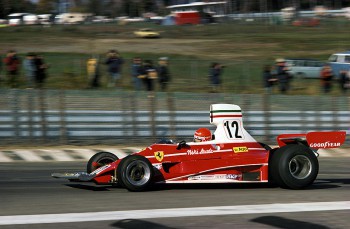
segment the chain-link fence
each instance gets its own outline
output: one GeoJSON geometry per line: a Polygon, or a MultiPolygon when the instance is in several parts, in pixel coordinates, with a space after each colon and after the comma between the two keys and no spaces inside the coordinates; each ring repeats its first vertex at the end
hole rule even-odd
{"type": "MultiPolygon", "coordinates": [[[[87,71],[87,61],[91,56],[84,54],[70,55],[53,55],[45,54],[45,60],[50,66],[47,70],[47,78],[43,86],[48,89],[84,89],[91,88],[93,79],[89,75],[87,71]]],[[[267,60],[255,61],[257,60],[243,61],[222,61],[223,69],[220,76],[219,93],[249,93],[253,94],[260,93],[264,93],[264,86],[263,69],[268,64],[273,65],[272,61],[267,60]]],[[[170,59],[168,68],[170,73],[170,80],[168,84],[168,90],[171,92],[196,92],[204,93],[212,91],[210,76],[209,78],[210,67],[216,60],[202,59],[170,59]]],[[[288,93],[295,95],[301,94],[310,95],[315,95],[322,94],[322,85],[320,80],[316,78],[311,78],[293,77],[289,82],[289,88],[288,93]]],[[[131,72],[132,59],[125,58],[121,73],[121,78],[117,80],[116,85],[119,89],[126,90],[135,90],[133,79],[131,72]]],[[[98,85],[97,89],[110,89],[108,84],[110,76],[107,71],[107,67],[104,63],[104,59],[100,58],[99,62],[98,85]]],[[[340,83],[337,78],[334,78],[331,94],[336,96],[342,94],[340,83]]],[[[20,88],[23,89],[27,87],[24,68],[21,72],[20,88]]],[[[0,88],[9,88],[6,84],[6,77],[4,71],[0,79],[0,88]]],[[[160,91],[160,85],[157,79],[153,79],[154,91],[160,91]]],[[[272,88],[272,93],[280,93],[278,81],[272,88]]],[[[157,66],[158,59],[153,54],[149,59],[153,61],[155,69],[157,66]]],[[[146,88],[141,81],[141,88],[146,88]]]]}
{"type": "Polygon", "coordinates": [[[261,94],[195,93],[161,93],[149,94],[145,92],[139,92],[118,90],[114,91],[84,90],[13,90],[1,90],[0,107],[0,141],[2,145],[16,144],[51,145],[74,144],[103,144],[146,145],[164,138],[170,138],[174,140],[191,140],[195,130],[200,127],[207,127],[214,131],[214,126],[209,124],[209,108],[212,103],[225,103],[236,104],[242,107],[244,125],[247,130],[260,141],[274,144],[276,135],[283,133],[296,133],[312,131],[341,130],[350,131],[350,98],[342,96],[297,96],[261,94]]]}

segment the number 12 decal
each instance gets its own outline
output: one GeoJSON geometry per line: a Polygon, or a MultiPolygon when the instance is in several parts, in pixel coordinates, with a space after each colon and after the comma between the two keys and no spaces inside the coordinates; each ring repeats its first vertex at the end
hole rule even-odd
{"type": "Polygon", "coordinates": [[[226,121],[225,120],[224,125],[226,128],[227,132],[229,136],[229,138],[239,138],[237,139],[243,138],[242,135],[239,123],[238,121],[226,121]]]}

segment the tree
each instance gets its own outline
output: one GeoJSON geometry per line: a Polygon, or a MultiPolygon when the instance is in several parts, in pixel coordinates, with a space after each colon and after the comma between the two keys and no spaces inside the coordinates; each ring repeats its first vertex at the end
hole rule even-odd
{"type": "Polygon", "coordinates": [[[15,0],[17,1],[9,0],[0,0],[0,18],[7,18],[8,15],[12,13],[23,12],[34,12],[36,7],[36,5],[30,1],[26,0],[15,0]]]}
{"type": "Polygon", "coordinates": [[[55,7],[56,9],[57,1],[55,0],[39,0],[38,4],[37,2],[37,7],[36,12],[39,14],[46,14],[51,13],[56,11],[55,7]]]}

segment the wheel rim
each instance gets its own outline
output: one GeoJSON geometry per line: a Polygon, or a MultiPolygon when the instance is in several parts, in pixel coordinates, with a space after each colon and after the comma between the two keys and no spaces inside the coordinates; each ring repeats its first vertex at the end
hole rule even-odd
{"type": "Polygon", "coordinates": [[[289,163],[289,169],[290,173],[294,178],[299,179],[304,179],[308,177],[312,171],[312,164],[310,160],[310,159],[303,155],[297,155],[292,158],[289,163]]]}
{"type": "Polygon", "coordinates": [[[133,161],[127,166],[126,171],[126,177],[127,181],[133,185],[138,186],[144,185],[145,184],[149,181],[151,174],[150,168],[149,167],[145,162],[141,161],[133,161]]]}

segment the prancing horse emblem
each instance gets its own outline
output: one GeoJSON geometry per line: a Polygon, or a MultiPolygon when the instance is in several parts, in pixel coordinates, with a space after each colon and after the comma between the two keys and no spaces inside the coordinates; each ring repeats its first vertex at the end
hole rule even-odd
{"type": "Polygon", "coordinates": [[[156,151],[155,153],[154,151],[155,158],[160,162],[163,160],[164,156],[164,152],[162,151],[156,151]]]}

